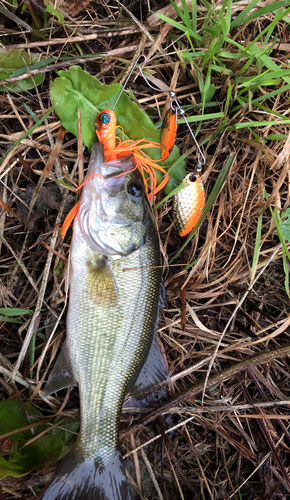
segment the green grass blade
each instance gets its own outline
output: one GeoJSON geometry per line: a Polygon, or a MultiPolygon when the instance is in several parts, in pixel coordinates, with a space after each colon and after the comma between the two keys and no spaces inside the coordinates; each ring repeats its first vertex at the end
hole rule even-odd
{"type": "Polygon", "coordinates": [[[244,21],[247,15],[259,2],[259,0],[253,0],[249,2],[249,3],[236,18],[231,24],[231,30],[236,26],[245,22],[246,21],[244,21]]]}
{"type": "Polygon", "coordinates": [[[290,123],[290,119],[285,119],[281,121],[277,120],[273,120],[258,122],[251,122],[237,123],[230,126],[228,130],[236,130],[244,128],[259,127],[263,127],[273,125],[285,124],[290,123]]]}
{"type": "Polygon", "coordinates": [[[275,210],[276,214],[274,214],[273,208],[270,206],[269,208],[276,227],[278,236],[282,246],[283,252],[283,265],[285,276],[284,284],[287,295],[290,297],[289,282],[289,268],[290,254],[288,250],[287,245],[281,230],[280,223],[281,221],[279,213],[277,207],[275,210]]]}
{"type": "MultiPolygon", "coordinates": [[[[290,298],[289,279],[289,268],[290,254],[288,250],[286,242],[281,229],[281,220],[278,209],[275,207],[275,215],[273,209],[270,205],[269,209],[277,230],[277,234],[281,243],[282,247],[283,255],[282,254],[283,260],[283,266],[285,277],[284,283],[286,292],[290,298]]],[[[268,200],[268,194],[266,190],[265,186],[263,186],[263,190],[264,194],[266,200],[268,200]]]]}
{"type": "Polygon", "coordinates": [[[203,41],[201,36],[196,33],[190,29],[187,28],[181,24],[177,22],[162,14],[158,13],[158,17],[164,21],[170,24],[181,31],[182,31],[185,33],[188,31],[189,34],[195,39],[201,42],[203,41]]]}
{"type": "Polygon", "coordinates": [[[201,65],[204,66],[207,62],[210,58],[211,59],[215,52],[214,51],[215,48],[217,44],[218,40],[217,38],[213,38],[202,60],[202,61],[201,65]]]}
{"type": "Polygon", "coordinates": [[[192,0],[192,29],[195,33],[197,29],[197,5],[196,0],[192,0]]]}
{"type": "Polygon", "coordinates": [[[278,141],[282,141],[280,140],[285,141],[283,140],[287,139],[288,135],[282,134],[271,134],[270,136],[266,137],[265,136],[265,140],[269,141],[269,140],[271,141],[273,140],[278,141]]]}
{"type": "MultiPolygon", "coordinates": [[[[184,14],[184,22],[187,27],[191,30],[192,29],[191,18],[187,7],[187,3],[186,0],[181,0],[182,5],[184,14]]],[[[173,2],[173,0],[170,1],[173,2]]]]}
{"type": "MultiPolygon", "coordinates": [[[[283,18],[285,16],[289,14],[290,12],[290,7],[284,11],[282,8],[282,10],[268,26],[262,30],[250,44],[246,47],[245,47],[244,51],[249,51],[259,40],[262,37],[268,33],[269,29],[272,29],[272,26],[276,26],[283,18]]],[[[287,5],[289,5],[289,0],[286,1],[287,5]]],[[[269,6],[271,5],[270,3],[269,6]]]]}
{"type": "Polygon", "coordinates": [[[30,115],[33,119],[36,124],[39,120],[37,116],[31,108],[24,102],[23,103],[23,104],[26,110],[30,115]]]}
{"type": "Polygon", "coordinates": [[[272,71],[268,69],[267,70],[260,74],[256,75],[252,77],[236,77],[234,81],[238,84],[243,84],[243,85],[248,87],[252,84],[255,83],[257,87],[261,85],[262,84],[266,84],[266,82],[273,81],[273,84],[279,84],[279,79],[283,78],[286,76],[290,75],[290,69],[284,70],[272,71]]]}
{"type": "Polygon", "coordinates": [[[236,74],[238,76],[245,72],[247,70],[249,66],[251,66],[256,56],[255,55],[254,53],[248,60],[245,64],[236,74]]]}
{"type": "Polygon", "coordinates": [[[226,30],[227,32],[223,34],[225,35],[230,32],[231,28],[231,24],[232,10],[232,0],[228,0],[228,1],[224,3],[227,3],[226,16],[225,15],[226,25],[226,30]]]}
{"type": "MultiPolygon", "coordinates": [[[[196,116],[192,116],[186,117],[187,122],[191,123],[196,122],[204,121],[209,120],[213,120],[215,119],[224,117],[224,112],[216,112],[218,113],[214,113],[204,114],[196,116]]],[[[183,118],[179,119],[178,118],[177,123],[180,124],[185,123],[183,118]]]]}
{"type": "Polygon", "coordinates": [[[286,91],[290,90],[290,84],[286,84],[288,85],[285,85],[276,90],[261,96],[252,100],[252,103],[253,105],[257,103],[262,101],[267,100],[283,92],[288,92],[286,91]]]}
{"type": "Polygon", "coordinates": [[[254,250],[252,266],[251,271],[252,277],[252,281],[254,280],[256,273],[258,264],[260,248],[261,240],[262,225],[263,213],[261,213],[258,218],[256,233],[255,245],[254,250]]]}
{"type": "Polygon", "coordinates": [[[57,60],[57,57],[50,57],[52,58],[44,59],[43,59],[37,62],[26,66],[22,68],[16,69],[10,76],[10,78],[13,78],[23,74],[27,72],[35,69],[39,69],[53,63],[57,60]]]}
{"type": "Polygon", "coordinates": [[[179,186],[174,189],[166,196],[160,201],[156,204],[156,208],[157,208],[180,191],[187,187],[187,184],[182,184],[182,182],[179,186]]]}
{"type": "Polygon", "coordinates": [[[202,98],[203,107],[202,108],[202,113],[204,113],[204,108],[205,104],[208,99],[207,98],[210,89],[211,83],[211,65],[209,65],[208,68],[204,86],[204,90],[202,98]]]}
{"type": "Polygon", "coordinates": [[[2,315],[11,317],[12,316],[19,316],[29,314],[33,312],[34,311],[29,309],[13,308],[0,308],[0,314],[2,315]]]}
{"type": "Polygon", "coordinates": [[[201,3],[210,11],[211,9],[211,5],[206,1],[208,0],[201,0],[201,3]]]}
{"type": "Polygon", "coordinates": [[[270,12],[274,12],[280,8],[286,7],[290,2],[287,0],[282,1],[273,3],[271,2],[264,7],[247,16],[248,12],[250,12],[259,2],[259,0],[252,0],[243,10],[231,24],[231,31],[235,27],[270,12]]]}
{"type": "Polygon", "coordinates": [[[191,24],[187,25],[186,20],[186,16],[185,16],[183,11],[180,8],[174,1],[175,0],[170,0],[171,3],[175,10],[177,14],[183,22],[188,29],[191,29],[191,24]]]}

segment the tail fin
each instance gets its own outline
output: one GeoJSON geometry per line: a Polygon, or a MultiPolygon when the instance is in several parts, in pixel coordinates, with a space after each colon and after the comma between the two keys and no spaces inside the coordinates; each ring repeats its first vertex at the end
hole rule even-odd
{"type": "Polygon", "coordinates": [[[51,483],[46,490],[42,500],[131,500],[131,496],[129,491],[125,473],[125,469],[121,455],[118,450],[105,461],[100,457],[94,458],[88,458],[80,457],[75,446],[62,461],[51,483]]]}

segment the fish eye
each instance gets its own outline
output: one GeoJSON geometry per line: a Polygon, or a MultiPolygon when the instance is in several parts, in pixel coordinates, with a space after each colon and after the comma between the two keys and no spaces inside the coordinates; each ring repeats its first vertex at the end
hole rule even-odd
{"type": "Polygon", "coordinates": [[[107,113],[103,113],[100,117],[100,119],[101,123],[105,125],[109,123],[111,120],[111,118],[109,114],[107,113]]]}
{"type": "Polygon", "coordinates": [[[127,191],[130,197],[135,198],[140,198],[142,194],[143,188],[142,184],[138,182],[134,181],[128,184],[127,191]]]}

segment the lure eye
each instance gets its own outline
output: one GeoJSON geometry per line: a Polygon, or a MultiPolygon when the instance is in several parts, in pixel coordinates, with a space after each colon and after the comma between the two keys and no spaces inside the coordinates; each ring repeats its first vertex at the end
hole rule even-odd
{"type": "Polygon", "coordinates": [[[142,193],[142,184],[134,181],[129,184],[127,188],[127,193],[128,191],[129,196],[136,199],[141,197],[142,193]]]}
{"type": "Polygon", "coordinates": [[[109,114],[107,113],[103,113],[100,117],[100,119],[101,123],[105,125],[109,123],[111,120],[111,118],[109,114]]]}

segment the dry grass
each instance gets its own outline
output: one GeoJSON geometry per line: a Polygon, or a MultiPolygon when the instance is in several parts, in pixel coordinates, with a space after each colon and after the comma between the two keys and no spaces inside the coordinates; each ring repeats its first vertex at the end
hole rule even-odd
{"type": "MultiPolygon", "coordinates": [[[[207,112],[215,113],[225,108],[228,86],[232,84],[231,101],[226,123],[220,118],[202,121],[198,137],[206,158],[203,180],[208,197],[229,154],[235,151],[236,159],[224,184],[202,227],[171,266],[166,264],[183,243],[173,226],[169,200],[158,209],[158,222],[163,249],[167,305],[159,331],[172,380],[170,400],[145,413],[124,411],[121,424],[122,452],[127,455],[130,474],[139,485],[143,478],[143,492],[140,498],[172,500],[237,499],[245,498],[273,500],[290,498],[290,444],[289,297],[284,282],[289,263],[278,235],[275,222],[290,204],[288,142],[272,134],[290,135],[290,122],[278,119],[289,115],[289,89],[282,77],[279,85],[287,89],[267,98],[279,86],[266,83],[249,92],[249,101],[242,106],[235,99],[239,90],[232,74],[212,71],[210,82],[217,88],[207,112]],[[272,125],[238,128],[237,124],[259,122],[263,120],[278,121],[272,125]],[[264,95],[263,110],[250,102],[264,95]]],[[[65,335],[65,314],[66,298],[65,275],[70,242],[68,237],[63,241],[57,229],[74,201],[73,194],[55,184],[57,179],[69,178],[78,185],[78,140],[62,129],[57,115],[53,113],[27,137],[16,143],[35,123],[26,106],[40,118],[50,109],[49,82],[55,77],[54,70],[68,67],[72,61],[61,61],[60,56],[69,52],[92,74],[105,83],[121,80],[139,46],[152,56],[146,67],[159,80],[173,83],[182,104],[193,106],[188,114],[199,114],[202,97],[197,66],[206,74],[207,66],[185,61],[180,54],[191,47],[185,35],[167,24],[155,42],[159,30],[152,17],[147,25],[148,9],[160,5],[151,0],[118,7],[113,1],[92,3],[78,13],[65,11],[66,25],[60,25],[50,16],[46,34],[49,41],[34,41],[32,36],[10,21],[2,27],[2,39],[8,46],[37,48],[48,57],[56,57],[52,65],[34,71],[33,75],[45,72],[45,82],[38,88],[22,93],[1,93],[0,151],[3,156],[0,171],[2,206],[0,216],[1,279],[0,284],[1,307],[32,309],[34,313],[20,325],[2,322],[0,338],[0,397],[33,402],[45,417],[78,415],[78,398],[76,388],[46,402],[41,397],[41,384],[47,377],[65,335]],[[94,53],[100,53],[104,56],[96,60],[94,53]]],[[[0,482],[3,499],[34,499],[50,479],[54,466],[49,466],[18,479],[7,477],[0,482]]],[[[276,14],[269,12],[234,28],[230,37],[239,43],[246,40],[248,44],[274,20],[276,14]]],[[[166,95],[151,92],[140,78],[133,78],[129,85],[144,109],[156,109],[161,117],[166,95]]],[[[286,22],[282,20],[275,26],[272,36],[277,35],[271,56],[275,64],[287,63],[289,32],[286,22]]],[[[193,144],[186,128],[182,124],[178,129],[177,144],[184,154],[193,144]]],[[[197,25],[201,29],[205,17],[215,16],[200,3],[197,10],[197,25]]],[[[241,75],[256,77],[264,66],[253,62],[241,75]]],[[[226,68],[237,74],[246,61],[237,59],[227,63],[226,68]]],[[[234,2],[232,20],[248,2],[234,2]]],[[[189,156],[188,169],[194,168],[195,156],[189,156]]],[[[234,46],[226,42],[223,50],[232,51],[234,46]]],[[[86,168],[89,153],[85,150],[84,160],[86,168]]],[[[32,20],[26,13],[25,20],[31,24],[32,20]]],[[[259,7],[274,3],[260,2],[259,7]]]]}

